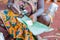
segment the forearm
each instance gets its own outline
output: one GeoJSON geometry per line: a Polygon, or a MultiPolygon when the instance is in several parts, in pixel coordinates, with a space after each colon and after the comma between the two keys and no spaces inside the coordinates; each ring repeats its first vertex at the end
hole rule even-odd
{"type": "Polygon", "coordinates": [[[35,16],[39,16],[45,11],[43,10],[45,9],[42,8],[38,9],[38,10],[35,14],[35,16]]]}
{"type": "Polygon", "coordinates": [[[44,0],[38,0],[38,6],[37,4],[38,8],[38,9],[36,13],[35,12],[35,16],[40,16],[44,11],[44,0]]]}

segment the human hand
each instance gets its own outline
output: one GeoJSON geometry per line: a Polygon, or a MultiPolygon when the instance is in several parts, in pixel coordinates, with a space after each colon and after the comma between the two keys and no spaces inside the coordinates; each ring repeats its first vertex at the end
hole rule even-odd
{"type": "Polygon", "coordinates": [[[35,16],[35,14],[31,15],[30,18],[31,18],[33,22],[37,21],[37,16],[35,16]]]}

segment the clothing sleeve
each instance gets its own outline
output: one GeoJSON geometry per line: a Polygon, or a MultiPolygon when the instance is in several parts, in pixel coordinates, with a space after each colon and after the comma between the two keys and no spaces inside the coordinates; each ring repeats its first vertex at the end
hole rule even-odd
{"type": "Polygon", "coordinates": [[[37,9],[38,7],[37,13],[36,11],[35,16],[40,16],[44,11],[44,0],[38,0],[37,9]]]}

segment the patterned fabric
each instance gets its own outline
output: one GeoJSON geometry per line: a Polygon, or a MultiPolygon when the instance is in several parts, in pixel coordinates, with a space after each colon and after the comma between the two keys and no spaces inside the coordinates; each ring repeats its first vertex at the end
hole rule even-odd
{"type": "Polygon", "coordinates": [[[34,40],[34,38],[32,34],[26,26],[22,23],[17,20],[17,16],[18,17],[20,16],[18,14],[14,14],[11,10],[4,10],[4,11],[0,13],[0,16],[2,19],[6,28],[7,28],[7,30],[11,36],[11,37],[16,38],[21,38],[23,40],[34,40]]]}

